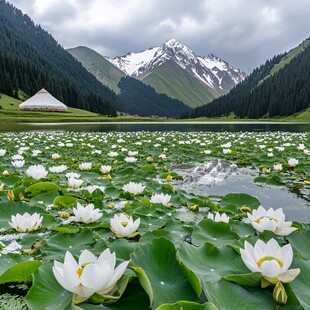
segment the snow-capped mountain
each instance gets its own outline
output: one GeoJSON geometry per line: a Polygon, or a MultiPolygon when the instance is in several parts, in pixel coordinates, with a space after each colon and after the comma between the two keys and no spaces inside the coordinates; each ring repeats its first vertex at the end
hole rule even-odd
{"type": "Polygon", "coordinates": [[[155,47],[136,53],[129,53],[126,55],[112,59],[106,58],[126,74],[141,80],[145,79],[149,75],[157,68],[163,65],[168,61],[172,61],[188,73],[196,78],[209,87],[227,92],[234,86],[243,80],[246,76],[246,74],[240,70],[235,68],[226,62],[211,54],[205,57],[201,57],[196,55],[193,50],[176,39],[170,39],[164,43],[162,47],[155,47]]]}

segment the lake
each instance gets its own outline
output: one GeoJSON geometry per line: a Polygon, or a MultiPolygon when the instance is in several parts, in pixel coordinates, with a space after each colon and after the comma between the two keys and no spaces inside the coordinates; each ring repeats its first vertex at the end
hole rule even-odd
{"type": "MultiPolygon", "coordinates": [[[[112,131],[119,132],[148,131],[161,131],[204,132],[208,131],[217,132],[244,132],[248,131],[253,132],[271,131],[300,132],[310,132],[310,123],[295,123],[237,122],[222,122],[218,123],[210,122],[187,122],[181,123],[159,122],[134,122],[120,122],[122,123],[109,122],[101,123],[84,122],[82,123],[0,123],[0,132],[25,132],[36,131],[53,132],[57,131],[102,132],[108,132],[112,131]]],[[[253,177],[247,178],[232,179],[215,186],[209,186],[202,189],[212,195],[218,195],[223,196],[229,192],[243,192],[258,197],[262,204],[266,206],[282,206],[285,210],[289,219],[304,222],[310,222],[309,200],[295,193],[290,192],[286,188],[259,186],[253,182],[253,177]]],[[[194,190],[200,195],[201,188],[197,186],[194,190]]]]}
{"type": "Polygon", "coordinates": [[[128,131],[189,131],[226,131],[230,132],[245,131],[276,131],[299,132],[310,132],[310,122],[306,123],[262,122],[200,122],[184,122],[180,123],[166,122],[96,122],[79,122],[77,123],[0,123],[0,132],[13,132],[36,131],[85,131],[89,132],[128,131]]]}

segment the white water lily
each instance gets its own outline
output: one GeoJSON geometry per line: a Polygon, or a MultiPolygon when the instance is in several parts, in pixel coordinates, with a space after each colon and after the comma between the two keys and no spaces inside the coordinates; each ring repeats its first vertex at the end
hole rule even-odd
{"type": "Polygon", "coordinates": [[[32,165],[34,166],[30,166],[26,171],[26,174],[36,180],[38,180],[46,177],[48,173],[48,172],[44,167],[43,165],[32,165]]]}
{"type": "Polygon", "coordinates": [[[253,247],[250,243],[245,240],[244,249],[240,249],[241,257],[247,267],[253,272],[261,272],[262,276],[270,282],[275,284],[279,281],[286,283],[292,282],[300,272],[300,268],[293,269],[289,269],[293,259],[293,252],[292,248],[290,244],[286,244],[285,246],[281,247],[275,239],[271,239],[265,244],[262,240],[258,239],[253,247]]]}
{"type": "Polygon", "coordinates": [[[57,153],[53,153],[51,156],[53,160],[57,160],[58,159],[62,157],[57,153]]]}
{"type": "Polygon", "coordinates": [[[140,224],[140,218],[139,218],[134,221],[132,217],[131,216],[129,217],[122,213],[120,214],[115,214],[113,218],[111,220],[110,218],[110,223],[111,229],[118,238],[126,237],[128,238],[132,238],[139,234],[137,231],[140,224]]]}
{"type": "Polygon", "coordinates": [[[31,215],[27,212],[26,212],[22,215],[18,213],[16,215],[12,215],[11,218],[11,222],[8,224],[18,232],[28,232],[36,230],[40,228],[42,223],[43,217],[38,213],[34,213],[31,215]]]}
{"type": "Polygon", "coordinates": [[[286,236],[298,229],[292,226],[291,228],[292,222],[290,221],[285,221],[285,215],[283,212],[282,208],[276,209],[271,208],[267,210],[263,207],[259,205],[258,209],[253,210],[252,213],[247,213],[249,219],[251,224],[258,232],[262,232],[265,230],[271,231],[277,235],[286,236]]]}
{"type": "Polygon", "coordinates": [[[55,277],[61,286],[67,290],[79,296],[84,297],[80,302],[84,301],[95,293],[102,295],[109,293],[114,287],[125,271],[129,262],[130,261],[125,261],[115,268],[116,261],[115,252],[111,253],[109,249],[103,251],[98,258],[91,252],[85,249],[82,252],[77,262],[68,250],[65,255],[64,264],[54,260],[53,272],[55,277]]]}
{"type": "Polygon", "coordinates": [[[65,165],[61,165],[59,166],[50,167],[49,170],[49,171],[53,173],[60,173],[65,171],[66,169],[67,171],[67,166],[65,165]]]}
{"type": "Polygon", "coordinates": [[[159,203],[165,205],[163,206],[167,206],[169,204],[171,197],[172,196],[168,194],[164,194],[163,193],[159,194],[153,194],[151,197],[150,202],[153,203],[159,203]]]}
{"type": "Polygon", "coordinates": [[[105,191],[105,187],[104,186],[90,185],[84,188],[85,189],[90,193],[92,194],[96,189],[98,189],[103,192],[105,191]]]}
{"type": "Polygon", "coordinates": [[[215,215],[211,213],[208,213],[208,214],[207,218],[212,220],[216,222],[223,222],[228,223],[229,221],[229,217],[226,213],[222,213],[216,212],[216,214],[215,215]]]}
{"type": "Polygon", "coordinates": [[[81,187],[81,186],[83,182],[83,180],[80,180],[73,177],[69,177],[68,180],[68,187],[74,189],[81,187]]]}
{"type": "Polygon", "coordinates": [[[128,156],[131,157],[138,155],[138,151],[128,151],[128,156]]]}
{"type": "Polygon", "coordinates": [[[101,165],[100,170],[100,171],[102,174],[106,174],[110,173],[110,172],[112,168],[111,166],[105,165],[101,165]]]}
{"type": "Polygon", "coordinates": [[[110,151],[108,154],[109,157],[114,157],[118,156],[118,153],[113,151],[110,151]]]}
{"type": "Polygon", "coordinates": [[[91,223],[98,220],[102,217],[103,214],[101,213],[99,209],[95,208],[93,204],[87,204],[85,207],[78,202],[76,208],[73,208],[74,217],[74,221],[78,222],[87,223],[91,223]]]}
{"type": "Polygon", "coordinates": [[[273,169],[274,171],[281,172],[279,171],[283,170],[283,168],[282,164],[274,164],[273,169]]]}
{"type": "Polygon", "coordinates": [[[68,172],[70,173],[66,173],[66,177],[69,178],[76,178],[76,179],[80,178],[81,175],[77,173],[73,172],[68,172]]]}
{"type": "Polygon", "coordinates": [[[137,158],[133,157],[126,157],[124,160],[126,161],[124,162],[133,163],[137,161],[137,158]]]}
{"type": "Polygon", "coordinates": [[[4,149],[0,149],[0,155],[1,157],[5,155],[6,154],[6,150],[4,149]]]}
{"type": "Polygon", "coordinates": [[[299,162],[298,159],[292,158],[291,157],[288,161],[288,165],[291,167],[293,167],[297,166],[299,162]]]}
{"type": "Polygon", "coordinates": [[[11,162],[14,167],[17,168],[22,168],[25,164],[25,160],[16,160],[11,162]]]}
{"type": "Polygon", "coordinates": [[[79,169],[82,170],[88,170],[92,168],[92,163],[84,163],[86,162],[79,164],[79,169]]]}
{"type": "Polygon", "coordinates": [[[122,188],[125,192],[127,192],[131,193],[135,195],[141,194],[144,191],[145,187],[141,183],[129,182],[129,183],[124,185],[122,188]]]}
{"type": "Polygon", "coordinates": [[[22,160],[25,158],[21,155],[19,154],[15,154],[17,155],[13,155],[12,158],[11,156],[12,160],[22,160]]]}

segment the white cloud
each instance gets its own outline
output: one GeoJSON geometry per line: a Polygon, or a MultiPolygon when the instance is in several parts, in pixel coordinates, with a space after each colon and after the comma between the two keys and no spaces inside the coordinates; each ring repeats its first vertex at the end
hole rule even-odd
{"type": "Polygon", "coordinates": [[[293,47],[309,36],[310,22],[310,7],[307,0],[252,0],[229,0],[225,1],[211,0],[168,0],[72,0],[9,0],[54,36],[57,41],[65,47],[72,47],[80,45],[85,45],[92,48],[105,55],[112,56],[122,55],[131,51],[138,51],[153,46],[157,46],[172,37],[178,38],[193,49],[198,54],[203,56],[213,53],[236,66],[245,70],[252,69],[274,55],[293,47]]]}

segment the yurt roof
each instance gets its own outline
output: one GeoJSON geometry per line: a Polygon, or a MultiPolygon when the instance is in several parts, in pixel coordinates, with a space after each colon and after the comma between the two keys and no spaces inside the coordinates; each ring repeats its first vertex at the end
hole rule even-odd
{"type": "Polygon", "coordinates": [[[19,105],[19,108],[23,110],[40,110],[63,111],[67,111],[67,106],[60,101],[54,97],[47,91],[43,88],[39,91],[33,96],[19,105]]]}

